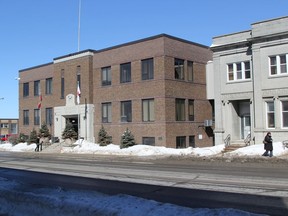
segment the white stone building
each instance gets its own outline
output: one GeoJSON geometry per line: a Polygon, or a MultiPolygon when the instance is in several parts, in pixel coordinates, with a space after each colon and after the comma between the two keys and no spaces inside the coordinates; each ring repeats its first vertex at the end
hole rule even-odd
{"type": "Polygon", "coordinates": [[[250,30],[231,34],[214,37],[211,47],[213,54],[213,62],[208,62],[207,67],[207,96],[209,100],[214,100],[215,124],[214,132],[215,136],[215,144],[222,144],[227,137],[231,136],[231,142],[243,142],[249,134],[251,137],[251,143],[261,143],[268,130],[271,131],[274,141],[282,141],[288,139],[288,36],[288,16],[275,19],[253,23],[250,30]]]}

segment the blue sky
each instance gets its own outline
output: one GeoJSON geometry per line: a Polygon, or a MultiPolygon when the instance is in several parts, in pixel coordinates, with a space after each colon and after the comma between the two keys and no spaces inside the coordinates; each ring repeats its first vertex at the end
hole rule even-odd
{"type": "MultiPolygon", "coordinates": [[[[212,42],[212,37],[251,29],[252,23],[275,18],[287,16],[288,0],[242,0],[238,1],[224,0],[176,0],[81,0],[81,17],[80,50],[91,49],[100,49],[164,33],[205,45],[210,46],[212,42]]],[[[0,98],[4,97],[4,100],[0,100],[0,118],[18,118],[18,81],[14,79],[18,74],[19,70],[51,62],[54,58],[78,51],[78,12],[79,0],[0,0],[0,47],[1,51],[0,66],[1,81],[0,88],[0,98]]]]}

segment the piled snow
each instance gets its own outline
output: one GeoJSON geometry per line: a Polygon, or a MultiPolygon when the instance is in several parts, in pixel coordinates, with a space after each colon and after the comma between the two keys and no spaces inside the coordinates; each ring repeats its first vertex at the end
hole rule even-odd
{"type": "MultiPolygon", "coordinates": [[[[91,154],[108,155],[131,156],[180,156],[203,157],[207,157],[212,156],[219,155],[225,147],[224,144],[211,147],[198,148],[194,148],[190,147],[184,149],[180,149],[161,147],[151,146],[139,144],[128,148],[120,149],[119,145],[111,144],[105,146],[101,146],[98,144],[88,142],[84,140],[81,144],[78,140],[73,147],[61,146],[61,153],[91,154]]],[[[249,156],[260,156],[264,153],[264,148],[263,144],[256,144],[241,148],[240,148],[232,152],[226,153],[226,156],[234,157],[249,156]]],[[[0,144],[0,151],[28,152],[33,152],[36,146],[36,144],[19,143],[19,144],[13,146],[12,144],[8,143],[6,144],[0,144]]],[[[282,156],[288,154],[288,148],[284,149],[281,142],[276,142],[272,144],[274,148],[273,152],[273,156],[282,156]]]]}

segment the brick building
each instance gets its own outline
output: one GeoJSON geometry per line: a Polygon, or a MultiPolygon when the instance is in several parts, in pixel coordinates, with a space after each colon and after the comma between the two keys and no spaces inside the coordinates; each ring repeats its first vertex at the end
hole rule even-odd
{"type": "Polygon", "coordinates": [[[86,50],[53,59],[53,62],[19,71],[19,133],[29,134],[31,130],[40,126],[40,122],[45,122],[49,126],[53,136],[60,137],[65,126],[67,120],[73,123],[80,136],[89,141],[96,142],[100,127],[103,125],[115,144],[119,144],[123,132],[128,128],[134,136],[137,143],[176,148],[189,147],[201,147],[213,145],[213,133],[211,127],[204,127],[204,121],[212,119],[212,106],[206,98],[205,69],[206,63],[212,59],[212,54],[208,47],[164,34],[163,34],[100,50],[86,50]],[[81,90],[80,104],[76,100],[78,83],[81,90]],[[36,106],[41,101],[41,107],[36,106]]]}
{"type": "Polygon", "coordinates": [[[8,138],[8,136],[14,135],[18,134],[18,119],[14,119],[8,118],[10,119],[4,118],[6,119],[0,119],[0,143],[2,139],[3,140],[4,140],[8,138]]]}

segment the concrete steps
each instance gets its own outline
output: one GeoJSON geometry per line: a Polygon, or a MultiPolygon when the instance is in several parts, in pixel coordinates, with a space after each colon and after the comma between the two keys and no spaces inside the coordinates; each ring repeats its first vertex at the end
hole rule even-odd
{"type": "Polygon", "coordinates": [[[241,144],[241,142],[234,142],[229,145],[230,146],[226,146],[222,152],[223,153],[231,152],[236,150],[240,148],[246,147],[246,146],[243,142],[243,140],[241,144]]]}

